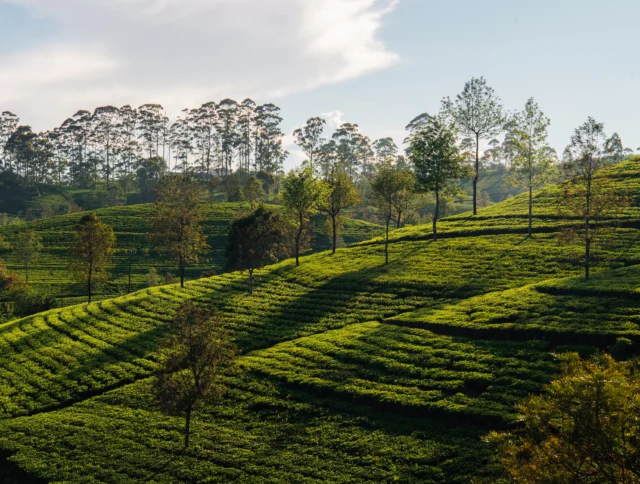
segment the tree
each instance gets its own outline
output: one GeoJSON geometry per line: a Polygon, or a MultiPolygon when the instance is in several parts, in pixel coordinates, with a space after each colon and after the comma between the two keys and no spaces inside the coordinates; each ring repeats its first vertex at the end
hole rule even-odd
{"type": "Polygon", "coordinates": [[[456,192],[456,186],[451,182],[464,176],[465,172],[465,158],[460,152],[457,143],[457,133],[455,127],[447,122],[443,116],[430,118],[422,128],[411,135],[409,139],[408,153],[415,170],[417,184],[420,190],[433,193],[435,197],[435,204],[433,216],[433,241],[437,240],[437,223],[440,213],[441,195],[449,195],[456,192]]]}
{"type": "Polygon", "coordinates": [[[571,138],[571,142],[565,154],[565,161],[562,166],[564,172],[569,179],[564,188],[564,196],[561,201],[560,210],[561,214],[565,213],[583,220],[581,226],[566,230],[564,234],[564,241],[572,242],[576,236],[580,237],[584,244],[584,271],[585,279],[590,279],[591,251],[597,235],[604,221],[624,205],[625,194],[620,191],[611,189],[604,186],[605,179],[597,176],[597,171],[604,166],[607,152],[605,131],[603,123],[596,122],[591,116],[585,123],[576,129],[571,138]]]}
{"type": "Polygon", "coordinates": [[[249,271],[249,294],[253,296],[254,284],[254,271],[271,262],[277,261],[282,248],[282,242],[285,237],[286,222],[279,214],[261,205],[256,211],[233,221],[229,233],[227,249],[227,264],[230,270],[249,271]]]}
{"type": "Polygon", "coordinates": [[[143,159],[139,161],[136,172],[137,183],[140,190],[140,198],[143,203],[154,201],[157,184],[162,178],[166,171],[166,161],[160,157],[153,157],[151,158],[143,159]]]}
{"type": "Polygon", "coordinates": [[[415,207],[417,200],[417,194],[415,190],[416,183],[415,174],[407,167],[403,167],[399,164],[395,166],[398,171],[398,181],[400,188],[392,199],[392,205],[395,212],[394,217],[396,228],[400,228],[402,223],[403,215],[415,207]]]}
{"type": "Polygon", "coordinates": [[[317,211],[317,207],[319,200],[322,195],[322,184],[314,179],[312,168],[310,166],[303,169],[299,169],[289,172],[284,181],[282,190],[280,194],[286,208],[295,220],[297,227],[295,239],[295,251],[296,265],[299,266],[299,257],[301,250],[301,242],[305,227],[310,216],[317,211]]]}
{"type": "Polygon", "coordinates": [[[543,395],[532,396],[518,407],[521,425],[515,432],[504,433],[492,432],[487,440],[496,447],[496,458],[513,482],[542,483],[640,483],[640,379],[636,364],[616,362],[611,356],[604,355],[588,360],[581,360],[576,353],[562,356],[562,376],[547,386],[543,395]]]}
{"type": "Polygon", "coordinates": [[[110,275],[105,271],[111,260],[116,240],[112,228],[98,219],[96,213],[92,212],[82,217],[75,230],[74,245],[71,251],[72,260],[69,269],[79,282],[87,284],[88,302],[91,302],[93,291],[95,285],[108,279],[110,275]]]}
{"type": "Polygon", "coordinates": [[[533,190],[548,183],[556,177],[557,173],[556,166],[557,158],[554,151],[547,144],[548,133],[547,129],[551,122],[543,113],[534,99],[530,98],[527,102],[523,111],[515,116],[510,138],[510,145],[516,155],[511,162],[511,170],[516,183],[528,190],[529,197],[528,212],[528,235],[532,237],[533,205],[533,190]]]}
{"type": "Polygon", "coordinates": [[[318,153],[325,141],[322,136],[326,122],[323,118],[317,117],[313,117],[308,120],[303,128],[296,129],[293,133],[297,145],[300,146],[309,159],[309,165],[314,175],[317,168],[313,166],[318,153]]]}
{"type": "Polygon", "coordinates": [[[216,402],[223,396],[225,389],[222,377],[228,371],[238,353],[223,325],[222,317],[217,313],[209,309],[196,306],[191,302],[186,302],[178,310],[172,324],[173,334],[162,344],[160,369],[153,381],[152,387],[155,395],[164,411],[185,416],[184,449],[189,447],[192,414],[203,401],[216,402]]]}
{"type": "Polygon", "coordinates": [[[473,182],[473,214],[477,215],[477,184],[479,179],[480,163],[480,140],[485,139],[491,139],[501,132],[505,121],[504,110],[494,90],[488,86],[484,77],[470,79],[465,85],[462,93],[458,95],[454,101],[446,97],[442,102],[444,112],[452,117],[464,136],[471,137],[475,142],[475,158],[473,182]]]}
{"type": "Polygon", "coordinates": [[[339,228],[338,219],[344,210],[352,207],[358,203],[359,199],[358,193],[355,185],[350,177],[343,168],[335,166],[327,180],[323,182],[322,195],[318,205],[319,211],[327,216],[331,219],[332,229],[333,249],[332,251],[335,255],[337,246],[337,237],[339,228]]]}
{"type": "Polygon", "coordinates": [[[385,162],[379,168],[376,176],[371,183],[371,187],[373,194],[373,202],[385,221],[386,232],[385,239],[385,265],[388,265],[389,261],[388,249],[389,243],[389,226],[396,213],[396,203],[403,194],[411,191],[416,183],[412,173],[404,170],[398,170],[389,162],[385,162]]]}
{"type": "Polygon", "coordinates": [[[256,204],[264,199],[265,193],[262,182],[254,176],[251,176],[245,185],[243,191],[244,196],[250,203],[252,209],[255,209],[256,204]]]}
{"type": "Polygon", "coordinates": [[[151,222],[152,228],[147,238],[155,244],[159,252],[167,255],[171,261],[177,264],[180,275],[180,284],[183,289],[186,267],[192,263],[197,263],[209,247],[207,243],[207,237],[202,234],[202,229],[200,225],[204,218],[202,212],[204,194],[197,181],[187,176],[165,176],[158,185],[155,209],[151,222]]]}
{"type": "Polygon", "coordinates": [[[17,257],[23,262],[25,270],[25,281],[28,285],[29,277],[29,265],[33,260],[37,258],[43,247],[39,236],[33,230],[29,229],[17,234],[13,250],[17,257]]]}

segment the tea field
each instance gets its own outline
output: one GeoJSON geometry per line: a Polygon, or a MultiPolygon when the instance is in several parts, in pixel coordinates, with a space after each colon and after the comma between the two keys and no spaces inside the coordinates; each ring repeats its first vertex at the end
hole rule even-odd
{"type": "MultiPolygon", "coordinates": [[[[161,282],[165,281],[166,272],[177,274],[176,268],[166,264],[165,259],[156,253],[146,240],[153,204],[143,204],[123,207],[114,207],[96,210],[98,217],[113,228],[117,239],[115,255],[110,269],[111,279],[102,292],[108,297],[129,292],[129,263],[131,262],[131,291],[147,287],[149,269],[155,267],[161,282]]],[[[60,302],[64,305],[84,302],[84,287],[78,287],[70,278],[68,267],[75,226],[84,214],[80,212],[36,221],[31,224],[23,223],[0,227],[0,234],[10,246],[14,242],[16,234],[28,228],[33,228],[40,236],[45,249],[29,269],[29,284],[60,297],[60,302]]],[[[247,203],[214,203],[206,206],[203,232],[207,235],[210,250],[202,262],[187,269],[187,277],[193,279],[206,272],[222,273],[225,269],[225,254],[229,224],[235,215],[250,208],[247,203]]],[[[359,220],[347,220],[343,236],[345,245],[368,239],[382,232],[382,227],[359,220]]],[[[16,258],[9,248],[0,251],[0,257],[10,269],[24,279],[25,274],[22,262],[16,258]]],[[[330,247],[329,237],[322,234],[320,220],[316,220],[313,251],[325,250],[330,247]]]]}
{"type": "MultiPolygon", "coordinates": [[[[184,290],[174,285],[149,288],[122,297],[54,310],[0,325],[0,459],[6,475],[18,482],[172,483],[177,482],[398,482],[443,483],[494,482],[499,476],[483,438],[490,430],[518,425],[514,405],[552,379],[560,367],[554,354],[576,350],[584,355],[611,348],[621,336],[640,345],[640,216],[634,200],[640,193],[640,166],[621,163],[602,173],[614,182],[623,181],[633,195],[620,218],[624,223],[604,234],[597,248],[592,280],[582,280],[581,247],[560,244],[557,232],[564,222],[541,209],[535,226],[545,228],[530,238],[519,232],[527,226],[516,199],[483,210],[480,215],[500,230],[492,234],[481,231],[483,220],[461,215],[442,221],[449,235],[433,243],[427,226],[394,231],[389,266],[384,266],[383,246],[375,240],[339,250],[335,255],[325,252],[304,256],[299,267],[289,260],[258,271],[255,295],[247,296],[247,274],[227,273],[188,282],[184,290]],[[182,419],[162,414],[150,396],[149,383],[158,362],[157,348],[177,307],[186,300],[220,309],[231,336],[244,354],[235,362],[239,371],[225,378],[229,389],[221,403],[203,407],[194,415],[192,448],[181,450],[182,419]]],[[[537,199],[553,199],[553,187],[536,194],[537,199]]]]}

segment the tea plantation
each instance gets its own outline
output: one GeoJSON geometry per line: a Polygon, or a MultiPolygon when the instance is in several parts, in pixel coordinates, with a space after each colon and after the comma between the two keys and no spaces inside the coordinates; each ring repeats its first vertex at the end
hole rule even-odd
{"type": "MultiPolygon", "coordinates": [[[[164,258],[153,251],[153,247],[146,241],[150,218],[153,212],[153,204],[123,206],[96,210],[98,217],[113,228],[117,239],[116,250],[110,271],[112,275],[110,282],[101,291],[109,297],[130,292],[128,283],[129,265],[131,260],[132,290],[147,287],[149,268],[155,267],[162,282],[166,272],[177,273],[176,267],[167,264],[164,258]],[[136,251],[132,255],[127,251],[136,251]]],[[[29,284],[60,297],[60,302],[64,305],[84,302],[84,287],[77,287],[71,279],[68,270],[70,249],[73,243],[74,230],[83,213],[76,213],[37,221],[33,224],[14,224],[0,228],[0,235],[11,245],[14,241],[16,234],[28,228],[33,228],[40,236],[45,249],[29,270],[29,284]]],[[[225,253],[229,224],[238,211],[249,211],[248,203],[214,203],[206,206],[203,231],[208,237],[210,251],[201,263],[188,268],[187,278],[198,278],[204,271],[225,272],[225,253]]],[[[343,234],[345,245],[368,239],[383,232],[380,226],[359,220],[347,220],[343,234]]],[[[24,278],[24,265],[10,250],[5,249],[0,256],[12,271],[24,278]]],[[[325,250],[330,247],[329,238],[321,232],[321,220],[315,220],[313,251],[325,250]]]]}
{"type": "Polygon", "coordinates": [[[383,482],[466,483],[475,478],[493,482],[498,475],[482,437],[492,429],[516,426],[515,404],[553,378],[559,367],[554,353],[577,350],[583,354],[611,347],[622,336],[640,345],[640,212],[635,201],[640,194],[640,163],[625,162],[603,171],[608,183],[623,184],[632,194],[616,228],[605,233],[597,246],[593,279],[581,280],[581,247],[558,244],[558,230],[569,222],[557,218],[553,207],[559,187],[538,192],[534,237],[526,238],[526,199],[514,198],[481,211],[478,217],[458,216],[442,221],[443,239],[430,242],[430,227],[414,227],[393,232],[389,266],[383,266],[383,247],[376,239],[339,250],[336,256],[326,252],[303,257],[299,268],[289,260],[260,270],[254,296],[247,296],[247,274],[229,273],[189,282],[183,290],[176,286],[153,287],[123,297],[49,311],[0,326],[0,454],[6,474],[18,482],[199,482],[383,482]],[[149,393],[150,378],[158,362],[157,346],[178,306],[187,299],[221,309],[230,333],[244,354],[236,361],[241,373],[227,377],[228,390],[222,403],[198,409],[193,425],[192,448],[181,450],[182,419],[160,413],[149,393]]]}

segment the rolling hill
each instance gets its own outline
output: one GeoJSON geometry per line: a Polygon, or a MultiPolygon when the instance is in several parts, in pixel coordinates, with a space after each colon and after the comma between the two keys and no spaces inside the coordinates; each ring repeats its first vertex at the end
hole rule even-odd
{"type": "MultiPolygon", "coordinates": [[[[105,297],[128,293],[129,255],[127,250],[136,250],[135,255],[131,256],[132,290],[147,287],[147,276],[150,268],[155,266],[161,278],[167,270],[175,274],[177,269],[166,265],[165,259],[154,253],[145,238],[150,227],[149,222],[153,209],[152,204],[131,205],[96,210],[98,217],[113,228],[117,239],[116,250],[111,269],[112,279],[103,290],[105,297]]],[[[37,221],[33,224],[22,223],[1,227],[0,234],[11,245],[14,241],[16,234],[28,228],[33,228],[41,237],[45,249],[30,271],[29,284],[56,295],[64,295],[59,300],[62,305],[83,302],[84,288],[76,286],[67,269],[70,261],[70,249],[72,245],[75,226],[84,214],[80,212],[37,221]]],[[[211,248],[204,262],[188,268],[187,277],[193,279],[206,271],[225,272],[225,254],[229,224],[237,213],[250,208],[248,203],[214,203],[206,206],[203,228],[211,248]]],[[[368,239],[382,232],[382,227],[359,220],[347,220],[343,234],[345,245],[368,239]]],[[[9,250],[4,250],[0,255],[12,271],[24,277],[23,263],[9,250]]],[[[321,233],[321,222],[318,218],[315,222],[314,251],[327,250],[330,245],[328,237],[321,233]]]]}
{"type": "Polygon", "coordinates": [[[559,371],[553,352],[578,351],[585,355],[612,346],[620,336],[640,344],[638,308],[640,285],[640,163],[623,162],[600,173],[613,188],[624,187],[634,194],[616,221],[619,228],[603,233],[592,280],[581,279],[581,247],[559,244],[557,231],[573,221],[559,220],[555,206],[560,187],[551,187],[536,193],[534,237],[526,237],[526,198],[519,196],[481,211],[477,217],[462,215],[442,221],[443,238],[433,243],[427,225],[394,231],[390,265],[385,267],[380,240],[373,239],[330,254],[326,252],[303,257],[300,268],[288,260],[259,271],[255,296],[248,297],[246,274],[229,273],[189,282],[184,290],[174,286],[154,287],[118,298],[54,310],[0,326],[0,450],[6,475],[18,482],[376,482],[467,483],[474,477],[492,482],[496,476],[489,450],[480,438],[494,428],[509,428],[518,420],[513,405],[539,389],[559,371]],[[193,448],[181,451],[181,419],[160,413],[149,394],[149,378],[158,364],[156,349],[177,307],[187,299],[219,308],[234,339],[244,354],[236,363],[243,371],[227,378],[228,390],[222,404],[204,407],[195,414],[193,448]]]}

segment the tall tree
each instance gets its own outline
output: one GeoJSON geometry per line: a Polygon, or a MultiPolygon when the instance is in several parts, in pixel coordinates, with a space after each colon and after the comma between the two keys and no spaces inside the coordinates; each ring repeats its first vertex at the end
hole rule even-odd
{"type": "Polygon", "coordinates": [[[5,151],[5,145],[12,135],[18,126],[20,120],[18,116],[9,111],[5,111],[0,114],[0,159],[2,168],[9,171],[12,167],[5,151]]]}
{"type": "Polygon", "coordinates": [[[299,266],[299,258],[301,250],[301,243],[305,229],[311,215],[317,211],[318,203],[322,194],[322,184],[314,178],[313,169],[309,166],[303,169],[291,170],[284,180],[283,187],[280,195],[287,210],[294,219],[297,226],[295,241],[295,251],[296,265],[299,266]]]}
{"type": "Polygon", "coordinates": [[[150,242],[154,243],[159,252],[167,255],[171,261],[177,264],[180,275],[180,285],[184,287],[185,272],[188,264],[197,263],[209,247],[207,243],[207,237],[202,234],[202,229],[200,224],[204,218],[202,211],[205,196],[197,181],[187,176],[172,175],[164,177],[158,184],[154,213],[151,222],[151,232],[147,235],[150,242]]]}
{"type": "Polygon", "coordinates": [[[339,226],[338,221],[343,212],[357,204],[359,200],[358,192],[353,181],[343,168],[335,165],[328,179],[323,182],[322,196],[318,204],[319,211],[327,216],[331,219],[332,235],[332,253],[336,254],[339,226]]]}
{"type": "Polygon", "coordinates": [[[475,141],[475,158],[473,182],[473,214],[477,215],[477,186],[480,170],[480,141],[484,139],[491,139],[501,132],[505,120],[504,109],[494,91],[486,82],[483,76],[479,78],[473,78],[465,84],[463,91],[453,100],[446,98],[442,101],[444,112],[452,117],[464,136],[472,137],[475,141]]]}
{"type": "Polygon", "coordinates": [[[13,247],[13,251],[19,259],[23,262],[25,270],[25,281],[28,285],[29,279],[29,265],[37,258],[43,247],[41,243],[40,236],[30,229],[28,229],[18,234],[16,237],[15,243],[13,247]]]}
{"type": "Polygon", "coordinates": [[[308,119],[304,126],[295,130],[293,133],[297,145],[300,146],[308,158],[310,168],[314,174],[317,169],[314,165],[319,151],[325,142],[323,137],[324,127],[326,123],[325,119],[318,117],[313,117],[308,119]]]}
{"type": "Polygon", "coordinates": [[[103,163],[107,189],[109,188],[112,175],[112,159],[114,150],[117,148],[119,137],[119,127],[121,124],[120,110],[116,107],[112,106],[97,107],[93,115],[94,126],[93,129],[94,140],[101,145],[104,153],[103,163]]]}
{"type": "Polygon", "coordinates": [[[178,310],[171,326],[173,334],[161,344],[161,361],[160,368],[153,381],[154,393],[164,411],[185,416],[184,449],[189,447],[193,413],[202,402],[213,403],[220,400],[225,390],[222,376],[228,371],[239,352],[231,342],[228,332],[224,329],[222,317],[211,309],[199,307],[190,302],[185,302],[178,310]]]}
{"type": "Polygon", "coordinates": [[[453,181],[464,176],[465,172],[465,158],[460,152],[457,142],[457,132],[454,125],[450,124],[443,116],[431,118],[421,129],[410,135],[408,153],[414,167],[418,187],[425,192],[432,192],[435,197],[435,204],[433,216],[433,241],[437,240],[437,223],[440,213],[441,195],[450,194],[456,192],[456,187],[453,181]]]}
{"type": "Polygon", "coordinates": [[[582,220],[582,225],[577,229],[565,231],[566,240],[571,241],[577,235],[582,239],[584,246],[584,273],[585,279],[589,279],[593,244],[602,225],[615,211],[619,210],[624,201],[624,193],[604,186],[605,179],[597,176],[597,171],[604,166],[607,153],[606,138],[603,124],[590,117],[587,121],[575,130],[572,136],[566,159],[562,166],[564,173],[570,180],[565,184],[564,197],[561,201],[560,210],[582,220]]]}
{"type": "Polygon", "coordinates": [[[548,144],[548,128],[550,121],[540,109],[534,99],[530,98],[527,102],[523,111],[516,114],[510,136],[510,146],[516,155],[511,162],[511,170],[516,182],[528,191],[529,196],[528,211],[528,235],[532,237],[533,209],[533,190],[548,183],[556,177],[557,173],[556,167],[557,157],[548,144]]]}
{"type": "Polygon", "coordinates": [[[277,261],[282,249],[282,242],[285,237],[286,223],[280,214],[261,205],[256,211],[233,221],[229,233],[227,249],[227,265],[230,270],[249,271],[249,294],[253,296],[254,288],[254,271],[271,262],[277,261]]]}
{"type": "Polygon", "coordinates": [[[78,281],[87,284],[88,302],[91,302],[95,285],[108,279],[109,275],[106,270],[111,261],[116,240],[112,228],[98,219],[95,213],[91,212],[81,218],[75,230],[74,245],[71,251],[72,261],[69,268],[78,281]]]}
{"type": "Polygon", "coordinates": [[[398,148],[396,144],[392,138],[388,137],[379,139],[373,142],[372,147],[375,153],[377,163],[381,164],[385,162],[389,162],[393,163],[397,160],[398,154],[398,148]]]}
{"type": "Polygon", "coordinates": [[[390,224],[396,214],[395,203],[403,192],[414,189],[415,181],[413,176],[410,172],[396,169],[391,163],[387,161],[378,168],[378,172],[371,184],[371,188],[373,193],[373,203],[377,207],[385,222],[385,265],[388,265],[389,261],[388,247],[389,245],[389,232],[390,224]]]}

